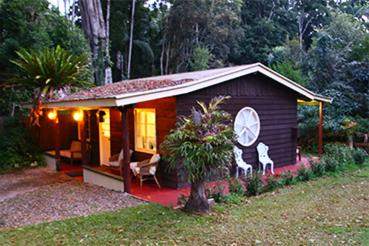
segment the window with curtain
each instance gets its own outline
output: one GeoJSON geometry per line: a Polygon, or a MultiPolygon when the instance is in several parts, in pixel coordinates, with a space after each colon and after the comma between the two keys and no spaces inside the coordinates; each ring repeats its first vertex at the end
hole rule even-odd
{"type": "Polygon", "coordinates": [[[150,109],[137,108],[134,109],[134,113],[135,145],[135,150],[140,152],[151,153],[156,153],[157,148],[156,143],[156,116],[155,109],[150,109]]]}

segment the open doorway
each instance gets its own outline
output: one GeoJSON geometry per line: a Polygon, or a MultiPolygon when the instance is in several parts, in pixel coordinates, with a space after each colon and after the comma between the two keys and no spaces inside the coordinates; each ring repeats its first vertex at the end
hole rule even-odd
{"type": "Polygon", "coordinates": [[[100,164],[103,165],[109,165],[109,159],[111,155],[110,134],[110,114],[108,109],[102,109],[98,111],[99,117],[99,142],[100,160],[100,164]]]}

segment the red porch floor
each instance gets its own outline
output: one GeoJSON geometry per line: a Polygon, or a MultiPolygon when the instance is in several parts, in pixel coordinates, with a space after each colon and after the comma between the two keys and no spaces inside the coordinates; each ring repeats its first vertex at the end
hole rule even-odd
{"type": "MultiPolygon", "coordinates": [[[[190,188],[175,189],[171,188],[163,187],[160,189],[156,186],[155,182],[148,181],[144,183],[142,189],[141,189],[137,180],[133,179],[131,188],[132,195],[138,198],[146,201],[160,204],[164,206],[176,207],[178,202],[178,198],[182,195],[188,196],[190,192],[190,188]]],[[[278,168],[275,168],[275,175],[278,176],[285,172],[290,171],[296,175],[298,168],[302,165],[309,166],[308,157],[302,157],[301,161],[293,165],[286,166],[278,168]]],[[[63,163],[61,167],[61,173],[82,172],[82,166],[77,164],[69,164],[63,163]]],[[[207,183],[207,188],[212,188],[216,186],[223,186],[225,190],[223,191],[228,192],[228,181],[224,180],[207,183]]],[[[76,176],[75,178],[83,182],[83,176],[76,176]]]]}
{"type": "MultiPolygon", "coordinates": [[[[137,197],[145,200],[151,202],[160,204],[164,206],[170,206],[174,207],[177,206],[178,199],[182,194],[188,196],[190,192],[190,188],[175,189],[169,188],[164,187],[160,189],[153,183],[144,183],[142,191],[137,183],[133,181],[132,188],[132,194],[137,197]]],[[[298,168],[302,165],[308,168],[309,162],[307,157],[302,157],[301,161],[293,165],[286,166],[278,168],[275,168],[275,175],[278,176],[285,172],[290,171],[296,175],[298,168]]],[[[225,188],[224,192],[228,192],[228,183],[225,179],[220,181],[216,181],[207,183],[207,188],[210,188],[221,185],[225,188]]]]}

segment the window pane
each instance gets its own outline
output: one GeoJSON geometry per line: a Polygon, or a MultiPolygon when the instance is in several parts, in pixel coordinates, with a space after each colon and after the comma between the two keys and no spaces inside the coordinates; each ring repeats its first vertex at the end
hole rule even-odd
{"type": "Polygon", "coordinates": [[[154,138],[156,136],[155,125],[147,125],[147,136],[150,137],[154,138]]]}
{"type": "Polygon", "coordinates": [[[137,151],[141,151],[145,152],[152,153],[156,151],[156,117],[155,110],[151,109],[135,109],[135,148],[137,151]]]}
{"type": "Polygon", "coordinates": [[[155,113],[153,112],[147,112],[147,124],[155,124],[155,113]]]}
{"type": "Polygon", "coordinates": [[[139,136],[137,136],[136,139],[135,143],[136,147],[137,148],[138,148],[142,149],[143,147],[143,137],[139,136]]]}
{"type": "Polygon", "coordinates": [[[140,111],[138,115],[139,115],[138,119],[138,123],[143,124],[145,123],[145,112],[144,111],[140,111]]]}

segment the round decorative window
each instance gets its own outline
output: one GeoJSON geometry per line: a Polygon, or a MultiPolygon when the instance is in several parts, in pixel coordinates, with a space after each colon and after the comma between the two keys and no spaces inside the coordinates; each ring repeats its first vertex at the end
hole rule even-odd
{"type": "Polygon", "coordinates": [[[257,113],[253,108],[249,107],[243,107],[237,114],[234,123],[234,128],[236,135],[237,133],[238,141],[239,143],[244,146],[251,146],[257,139],[259,135],[260,131],[260,121],[259,117],[257,113]]]}

